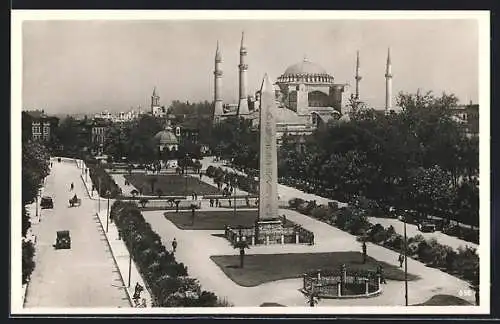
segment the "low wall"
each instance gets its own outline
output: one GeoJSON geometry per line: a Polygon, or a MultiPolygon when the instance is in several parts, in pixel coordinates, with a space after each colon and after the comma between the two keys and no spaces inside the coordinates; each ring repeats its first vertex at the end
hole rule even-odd
{"type": "Polygon", "coordinates": [[[307,295],[314,294],[316,297],[328,299],[345,299],[368,298],[380,295],[382,291],[381,279],[379,275],[374,274],[364,275],[354,274],[346,272],[344,275],[338,274],[323,275],[319,272],[316,274],[303,274],[303,283],[302,292],[307,295]]]}

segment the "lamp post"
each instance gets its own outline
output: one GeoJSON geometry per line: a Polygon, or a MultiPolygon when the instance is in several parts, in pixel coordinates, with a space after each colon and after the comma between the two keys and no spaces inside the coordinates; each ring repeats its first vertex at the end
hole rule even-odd
{"type": "Polygon", "coordinates": [[[106,192],[107,200],[107,210],[106,227],[106,233],[108,233],[109,224],[110,208],[110,196],[111,192],[109,190],[106,192]]]}
{"type": "Polygon", "coordinates": [[[188,179],[187,175],[188,161],[189,156],[186,152],[184,159],[183,168],[184,168],[185,186],[185,195],[188,196],[187,187],[188,189],[188,179]]]}
{"type": "MultiPolygon", "coordinates": [[[[131,274],[132,258],[131,254],[130,249],[128,249],[129,257],[128,275],[128,282],[127,287],[130,288],[131,282],[131,274]]],[[[131,234],[131,227],[129,223],[129,238],[131,234]]]]}
{"type": "Polygon", "coordinates": [[[234,189],[233,196],[234,197],[233,210],[234,218],[236,218],[236,191],[237,179],[235,178],[233,182],[233,191],[234,189]]]}
{"type": "Polygon", "coordinates": [[[101,183],[101,179],[102,178],[98,177],[98,186],[97,190],[98,202],[98,214],[100,211],[100,195],[101,183]]]}
{"type": "Polygon", "coordinates": [[[404,271],[405,285],[405,306],[408,306],[408,272],[407,265],[408,267],[407,260],[407,225],[406,227],[408,211],[406,210],[405,209],[404,219],[403,217],[404,227],[404,257],[405,267],[404,271]]]}
{"type": "Polygon", "coordinates": [[[39,223],[40,221],[40,216],[38,208],[39,190],[37,190],[36,199],[36,203],[35,201],[36,207],[36,216],[39,223]]]}

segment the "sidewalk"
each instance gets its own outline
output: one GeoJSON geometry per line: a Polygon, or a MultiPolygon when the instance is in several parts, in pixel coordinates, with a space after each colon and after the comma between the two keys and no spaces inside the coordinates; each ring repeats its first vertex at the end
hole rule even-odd
{"type": "MultiPolygon", "coordinates": [[[[107,212],[107,200],[100,197],[98,197],[97,191],[91,191],[92,185],[90,180],[90,176],[87,175],[87,181],[85,181],[85,174],[81,174],[81,179],[84,184],[90,199],[93,200],[101,199],[101,208],[96,215],[100,222],[104,234],[107,240],[110,250],[120,274],[122,281],[127,288],[126,290],[132,304],[135,284],[138,283],[145,288],[141,294],[141,303],[144,298],[146,302],[146,307],[152,307],[152,299],[149,291],[136,266],[135,262],[130,262],[130,254],[124,242],[118,238],[118,230],[115,224],[111,222],[108,223],[108,232],[106,232],[107,212]]],[[[82,164],[76,164],[80,166],[82,164]]]]}

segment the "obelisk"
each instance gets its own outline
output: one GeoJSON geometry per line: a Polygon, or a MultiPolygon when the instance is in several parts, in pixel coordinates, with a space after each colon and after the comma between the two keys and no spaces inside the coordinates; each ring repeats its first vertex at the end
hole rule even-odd
{"type": "Polygon", "coordinates": [[[259,196],[259,220],[262,221],[278,218],[278,213],[277,185],[278,181],[276,124],[275,117],[276,109],[275,97],[272,85],[267,74],[264,77],[261,88],[260,105],[260,175],[259,179],[260,183],[259,196]]]}

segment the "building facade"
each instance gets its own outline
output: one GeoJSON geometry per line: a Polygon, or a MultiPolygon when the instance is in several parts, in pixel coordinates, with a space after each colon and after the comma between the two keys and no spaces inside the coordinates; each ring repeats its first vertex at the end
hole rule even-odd
{"type": "Polygon", "coordinates": [[[37,141],[50,142],[53,136],[55,128],[59,125],[59,119],[56,117],[49,116],[45,114],[44,110],[35,110],[33,111],[22,111],[22,135],[23,139],[29,139],[37,141]]]}

